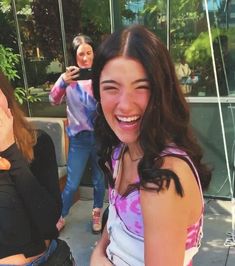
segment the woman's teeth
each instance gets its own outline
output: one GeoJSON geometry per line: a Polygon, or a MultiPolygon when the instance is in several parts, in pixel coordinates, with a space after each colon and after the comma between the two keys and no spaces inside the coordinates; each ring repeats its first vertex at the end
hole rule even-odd
{"type": "Polygon", "coordinates": [[[123,117],[117,116],[118,120],[122,122],[132,122],[136,121],[141,117],[139,116],[135,116],[127,117],[123,117]]]}

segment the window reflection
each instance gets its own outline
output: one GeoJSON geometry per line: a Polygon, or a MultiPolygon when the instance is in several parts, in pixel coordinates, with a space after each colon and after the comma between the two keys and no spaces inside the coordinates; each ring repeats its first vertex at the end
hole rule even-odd
{"type": "Polygon", "coordinates": [[[185,57],[182,55],[179,59],[179,61],[175,64],[175,68],[178,79],[179,79],[182,92],[186,95],[190,95],[192,92],[192,86],[199,82],[199,78],[198,74],[191,70],[188,63],[186,61],[185,57]]]}
{"type": "Polygon", "coordinates": [[[19,85],[23,86],[22,78],[22,74],[20,60],[17,38],[16,29],[14,21],[14,17],[10,7],[9,3],[1,1],[0,4],[0,24],[1,28],[0,41],[0,68],[14,85],[15,86],[19,85]]]}
{"type": "MultiPolygon", "coordinates": [[[[199,0],[186,1],[176,0],[169,0],[170,8],[170,17],[167,16],[167,1],[161,0],[125,0],[116,2],[113,11],[121,21],[116,21],[116,26],[137,23],[143,24],[156,33],[166,44],[167,36],[167,22],[170,27],[170,50],[178,72],[183,58],[188,69],[186,75],[178,74],[182,89],[186,96],[195,96],[199,97],[210,96],[217,96],[214,72],[212,61],[211,49],[206,18],[206,8],[203,1],[199,0]]],[[[40,92],[42,99],[46,100],[46,91],[48,91],[65,67],[65,61],[62,44],[61,19],[59,15],[58,1],[51,5],[51,1],[31,1],[16,1],[17,17],[19,24],[26,68],[27,83],[33,92],[40,92]]],[[[209,12],[210,25],[211,29],[217,78],[220,96],[235,96],[235,2],[223,0],[208,0],[207,5],[209,12]]],[[[110,12],[109,1],[103,0],[99,1],[91,0],[82,1],[62,0],[63,15],[67,53],[66,59],[70,62],[70,49],[71,41],[75,34],[81,32],[90,35],[97,45],[110,33],[110,12]]],[[[15,23],[11,8],[10,1],[0,2],[1,30],[0,43],[13,49],[14,53],[18,54],[17,40],[15,32],[15,23]]],[[[20,63],[16,68],[19,78],[14,80],[14,86],[24,88],[20,63]]]]}
{"type": "MultiPolygon", "coordinates": [[[[92,0],[80,1],[65,0],[61,1],[62,5],[62,15],[59,9],[58,2],[34,0],[36,1],[25,0],[27,1],[13,1],[16,5],[17,21],[19,25],[20,36],[22,41],[21,43],[23,51],[27,82],[29,88],[28,93],[31,95],[27,95],[21,72],[21,64],[13,71],[17,71],[19,78],[15,78],[14,87],[20,87],[17,91],[21,103],[28,99],[30,104],[31,114],[34,116],[43,116],[56,117],[65,116],[65,105],[52,108],[48,101],[48,93],[56,80],[65,69],[65,62],[71,65],[70,51],[70,47],[73,37],[80,32],[91,36],[97,46],[105,36],[110,33],[109,2],[105,0],[96,1],[92,0]],[[63,47],[67,46],[65,53],[63,47]],[[63,46],[64,39],[66,44],[63,46]],[[63,33],[65,38],[62,38],[63,33]]],[[[6,47],[10,47],[15,53],[19,54],[16,35],[16,21],[14,20],[13,11],[10,1],[5,1],[0,3],[0,20],[5,23],[1,23],[1,31],[0,44],[4,44],[6,47]]]]}
{"type": "MultiPolygon", "coordinates": [[[[191,71],[191,75],[189,79],[183,79],[179,76],[182,89],[186,96],[217,96],[216,87],[211,51],[208,29],[203,1],[195,1],[185,2],[180,5],[178,0],[172,0],[171,5],[170,27],[171,29],[171,53],[176,63],[176,70],[183,56],[191,71]],[[191,82],[190,78],[195,80],[191,82]]],[[[210,24],[214,53],[217,78],[220,96],[233,96],[235,91],[235,44],[234,32],[235,26],[235,1],[208,1],[208,5],[210,24]]]]}

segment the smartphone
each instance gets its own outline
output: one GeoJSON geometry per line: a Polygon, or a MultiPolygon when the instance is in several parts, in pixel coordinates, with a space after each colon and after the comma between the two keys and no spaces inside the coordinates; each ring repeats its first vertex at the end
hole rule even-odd
{"type": "Polygon", "coordinates": [[[92,78],[92,68],[80,68],[79,71],[79,76],[73,80],[88,80],[92,78]]]}

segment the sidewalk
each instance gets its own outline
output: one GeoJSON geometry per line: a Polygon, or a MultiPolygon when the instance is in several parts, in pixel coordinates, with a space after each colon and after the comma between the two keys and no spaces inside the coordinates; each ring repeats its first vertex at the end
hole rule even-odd
{"type": "MultiPolygon", "coordinates": [[[[226,233],[231,231],[231,202],[211,200],[205,200],[206,204],[204,223],[204,235],[201,248],[199,254],[196,255],[193,266],[235,266],[235,247],[225,247],[224,243],[226,239],[226,233]]],[[[93,235],[91,232],[91,224],[90,222],[92,206],[93,201],[82,199],[73,206],[69,215],[66,221],[66,226],[59,237],[66,240],[70,246],[77,264],[77,266],[89,266],[89,258],[96,242],[99,238],[99,235],[93,235]]]]}
{"type": "Polygon", "coordinates": [[[99,239],[100,235],[95,235],[91,233],[91,215],[93,200],[79,200],[71,209],[70,213],[66,219],[66,225],[60,234],[60,238],[66,240],[69,245],[71,249],[77,265],[75,266],[89,266],[89,259],[95,244],[98,239],[99,239]]]}
{"type": "Polygon", "coordinates": [[[235,266],[235,247],[225,247],[224,243],[227,237],[226,233],[231,231],[232,227],[231,223],[232,219],[231,214],[231,202],[229,201],[205,200],[206,205],[204,220],[204,236],[202,241],[202,245],[200,251],[197,255],[194,260],[194,266],[211,266],[209,265],[218,266],[235,266]]]}

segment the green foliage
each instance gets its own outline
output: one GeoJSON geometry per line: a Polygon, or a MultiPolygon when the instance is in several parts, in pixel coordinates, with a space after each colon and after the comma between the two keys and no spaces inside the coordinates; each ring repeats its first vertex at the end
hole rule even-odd
{"type": "MultiPolygon", "coordinates": [[[[28,14],[29,11],[27,7],[25,10],[26,5],[27,6],[29,7],[30,2],[33,2],[30,0],[17,0],[16,3],[16,5],[17,13],[22,14],[28,14]]],[[[0,5],[0,10],[4,13],[12,12],[11,7],[11,0],[1,0],[0,5]]]]}
{"type": "Polygon", "coordinates": [[[15,54],[11,48],[4,47],[4,46],[0,44],[0,68],[3,73],[7,76],[9,80],[15,80],[15,78],[19,78],[18,74],[17,73],[16,66],[19,62],[20,56],[19,54],[15,54]]]}
{"type": "Polygon", "coordinates": [[[144,17],[144,23],[150,27],[150,28],[154,28],[156,25],[157,24],[157,20],[160,14],[164,9],[160,8],[162,7],[156,4],[150,3],[151,4],[147,4],[142,12],[142,14],[144,17]]]}
{"type": "Polygon", "coordinates": [[[80,14],[81,18],[80,23],[81,21],[81,28],[82,32],[84,32],[89,35],[93,35],[94,31],[100,34],[101,33],[106,33],[110,32],[110,21],[109,6],[109,2],[106,0],[98,0],[100,1],[94,0],[81,0],[80,10],[81,12],[80,14]]]}
{"type": "MultiPolygon", "coordinates": [[[[91,36],[94,41],[99,44],[101,40],[103,35],[109,34],[111,30],[110,23],[110,8],[108,0],[81,0],[81,27],[81,31],[91,36]],[[100,38],[96,38],[99,36],[100,38]]],[[[121,20],[120,13],[124,17],[128,19],[134,18],[134,13],[130,10],[126,8],[126,4],[127,0],[120,0],[118,1],[114,0],[114,7],[116,12],[117,18],[121,20]]],[[[117,27],[121,25],[116,25],[117,27]]],[[[121,24],[121,21],[118,22],[121,24]]]]}
{"type": "Polygon", "coordinates": [[[157,0],[159,1],[153,1],[145,4],[144,9],[141,13],[143,17],[144,21],[144,25],[146,25],[149,29],[157,34],[163,42],[166,41],[166,2],[161,0],[157,0]]]}
{"type": "Polygon", "coordinates": [[[201,64],[207,60],[211,57],[211,51],[208,32],[202,32],[193,42],[186,50],[185,53],[186,61],[191,64],[193,63],[196,64],[201,64]]]}
{"type": "Polygon", "coordinates": [[[29,103],[40,102],[41,100],[41,99],[40,95],[32,93],[32,91],[34,88],[35,87],[30,87],[27,92],[25,88],[22,88],[18,87],[14,90],[14,94],[18,103],[22,105],[25,103],[23,102],[31,102],[29,103]]]}
{"type": "Polygon", "coordinates": [[[4,13],[10,12],[11,7],[10,0],[2,0],[0,3],[0,10],[4,13]]]}
{"type": "Polygon", "coordinates": [[[171,31],[170,29],[172,47],[178,49],[182,48],[183,46],[187,46],[191,44],[192,41],[196,38],[195,25],[199,22],[202,17],[202,13],[203,11],[201,5],[198,3],[201,1],[195,0],[173,0],[171,3],[171,31]]]}
{"type": "MultiPolygon", "coordinates": [[[[67,0],[62,2],[63,6],[64,26],[65,27],[68,55],[70,58],[70,53],[71,43],[74,36],[79,33],[83,33],[88,35],[93,39],[95,46],[99,45],[103,38],[111,32],[110,23],[110,9],[108,0],[67,0]]],[[[33,51],[35,51],[36,47],[39,47],[44,57],[49,58],[56,58],[63,64],[63,55],[60,22],[58,3],[53,0],[34,0],[31,5],[32,9],[32,19],[34,27],[33,38],[34,36],[34,46],[33,51]]],[[[121,13],[125,8],[126,0],[120,0],[119,2],[121,13]]],[[[131,16],[131,12],[126,12],[124,16],[131,16]]]]}
{"type": "MultiPolygon", "coordinates": [[[[192,64],[199,65],[203,64],[208,61],[206,60],[211,60],[211,49],[209,37],[209,33],[207,32],[201,32],[200,34],[185,51],[186,60],[187,62],[192,64]]],[[[235,34],[235,29],[233,28],[228,29],[228,30],[224,29],[212,28],[211,33],[212,38],[212,42],[220,36],[226,36],[231,40],[235,34]]]]}
{"type": "MultiPolygon", "coordinates": [[[[172,53],[177,59],[184,48],[183,50],[195,39],[195,24],[200,20],[202,11],[201,5],[198,0],[170,0],[170,33],[172,53]]],[[[144,24],[149,28],[155,32],[163,41],[166,41],[166,15],[167,5],[166,1],[160,0],[155,0],[153,1],[148,1],[145,5],[144,9],[142,13],[144,20],[144,24]]]]}

